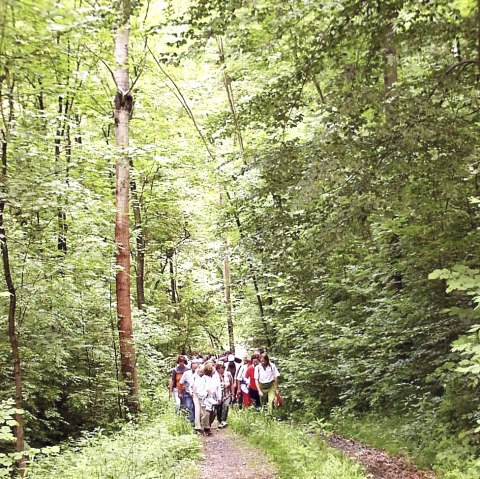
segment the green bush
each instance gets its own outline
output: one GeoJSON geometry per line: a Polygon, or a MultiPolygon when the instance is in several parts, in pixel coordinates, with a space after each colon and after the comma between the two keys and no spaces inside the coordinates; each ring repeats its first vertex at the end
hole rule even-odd
{"type": "MultiPolygon", "coordinates": [[[[183,418],[174,415],[172,408],[166,408],[160,404],[158,417],[153,418],[151,414],[143,416],[137,424],[129,423],[121,431],[107,436],[100,430],[65,447],[59,455],[42,458],[30,466],[28,477],[39,479],[57,477],[64,479],[155,479],[171,479],[183,477],[194,477],[196,469],[196,461],[200,456],[200,445],[191,428],[183,418]]],[[[153,411],[153,405],[148,406],[153,411]]]]}

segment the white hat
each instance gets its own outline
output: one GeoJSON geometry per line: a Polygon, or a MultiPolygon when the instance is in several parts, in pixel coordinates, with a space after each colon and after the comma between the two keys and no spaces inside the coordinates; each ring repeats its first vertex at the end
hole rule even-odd
{"type": "Polygon", "coordinates": [[[228,357],[228,362],[233,362],[235,360],[235,356],[233,354],[229,354],[228,357]]]}

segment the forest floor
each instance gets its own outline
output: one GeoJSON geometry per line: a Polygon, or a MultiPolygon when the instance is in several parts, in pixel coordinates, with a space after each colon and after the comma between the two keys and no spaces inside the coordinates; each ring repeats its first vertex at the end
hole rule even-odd
{"type": "Polygon", "coordinates": [[[333,435],[328,440],[329,445],[344,452],[349,457],[353,460],[363,465],[366,469],[370,479],[435,479],[436,475],[432,472],[420,471],[416,469],[403,458],[390,456],[384,451],[367,446],[356,441],[343,438],[344,437],[333,435]]]}
{"type": "Polygon", "coordinates": [[[250,446],[241,438],[227,429],[213,429],[213,434],[202,438],[204,445],[204,453],[205,457],[200,466],[200,479],[211,479],[217,477],[225,477],[231,479],[273,479],[277,477],[275,467],[271,465],[263,452],[250,446]]]}

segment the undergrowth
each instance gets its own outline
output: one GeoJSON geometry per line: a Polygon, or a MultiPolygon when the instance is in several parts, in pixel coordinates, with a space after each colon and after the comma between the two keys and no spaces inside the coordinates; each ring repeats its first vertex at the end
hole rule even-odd
{"type": "Polygon", "coordinates": [[[37,479],[50,479],[57,476],[66,479],[176,479],[196,476],[196,461],[200,456],[200,448],[198,440],[185,418],[174,416],[171,405],[156,401],[147,407],[151,412],[142,415],[137,423],[128,423],[119,431],[110,435],[98,430],[62,447],[60,454],[38,459],[29,468],[27,477],[37,479]]]}
{"type": "Polygon", "coordinates": [[[325,433],[332,429],[348,437],[354,438],[361,442],[386,451],[392,455],[406,456],[412,460],[417,467],[436,470],[440,479],[478,479],[480,475],[480,459],[475,454],[475,449],[466,441],[461,439],[451,432],[445,424],[426,414],[421,419],[414,417],[389,417],[370,414],[361,416],[351,414],[341,409],[327,422],[319,423],[319,428],[325,433]]]}
{"type": "Polygon", "coordinates": [[[366,477],[362,468],[352,462],[341,453],[330,448],[324,441],[297,428],[290,424],[279,422],[266,416],[262,413],[248,410],[230,414],[229,423],[234,431],[246,437],[251,444],[264,450],[271,461],[277,468],[280,479],[362,479],[366,477]]]}

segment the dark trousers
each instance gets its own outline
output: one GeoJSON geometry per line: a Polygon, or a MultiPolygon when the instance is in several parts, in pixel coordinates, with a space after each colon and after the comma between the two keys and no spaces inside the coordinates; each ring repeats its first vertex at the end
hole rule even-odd
{"type": "Polygon", "coordinates": [[[188,417],[192,425],[195,423],[195,413],[193,399],[188,392],[184,391],[182,398],[182,407],[186,409],[188,412],[188,417]]]}
{"type": "Polygon", "coordinates": [[[236,399],[236,401],[238,405],[239,409],[242,409],[243,405],[243,396],[240,392],[240,396],[236,399]]]}
{"type": "Polygon", "coordinates": [[[216,414],[218,423],[225,422],[227,421],[229,409],[230,402],[230,398],[228,397],[223,401],[216,406],[217,408],[216,414]]]}
{"type": "Polygon", "coordinates": [[[259,393],[258,391],[251,388],[249,388],[249,395],[256,408],[261,408],[261,402],[260,398],[259,393]]]}

